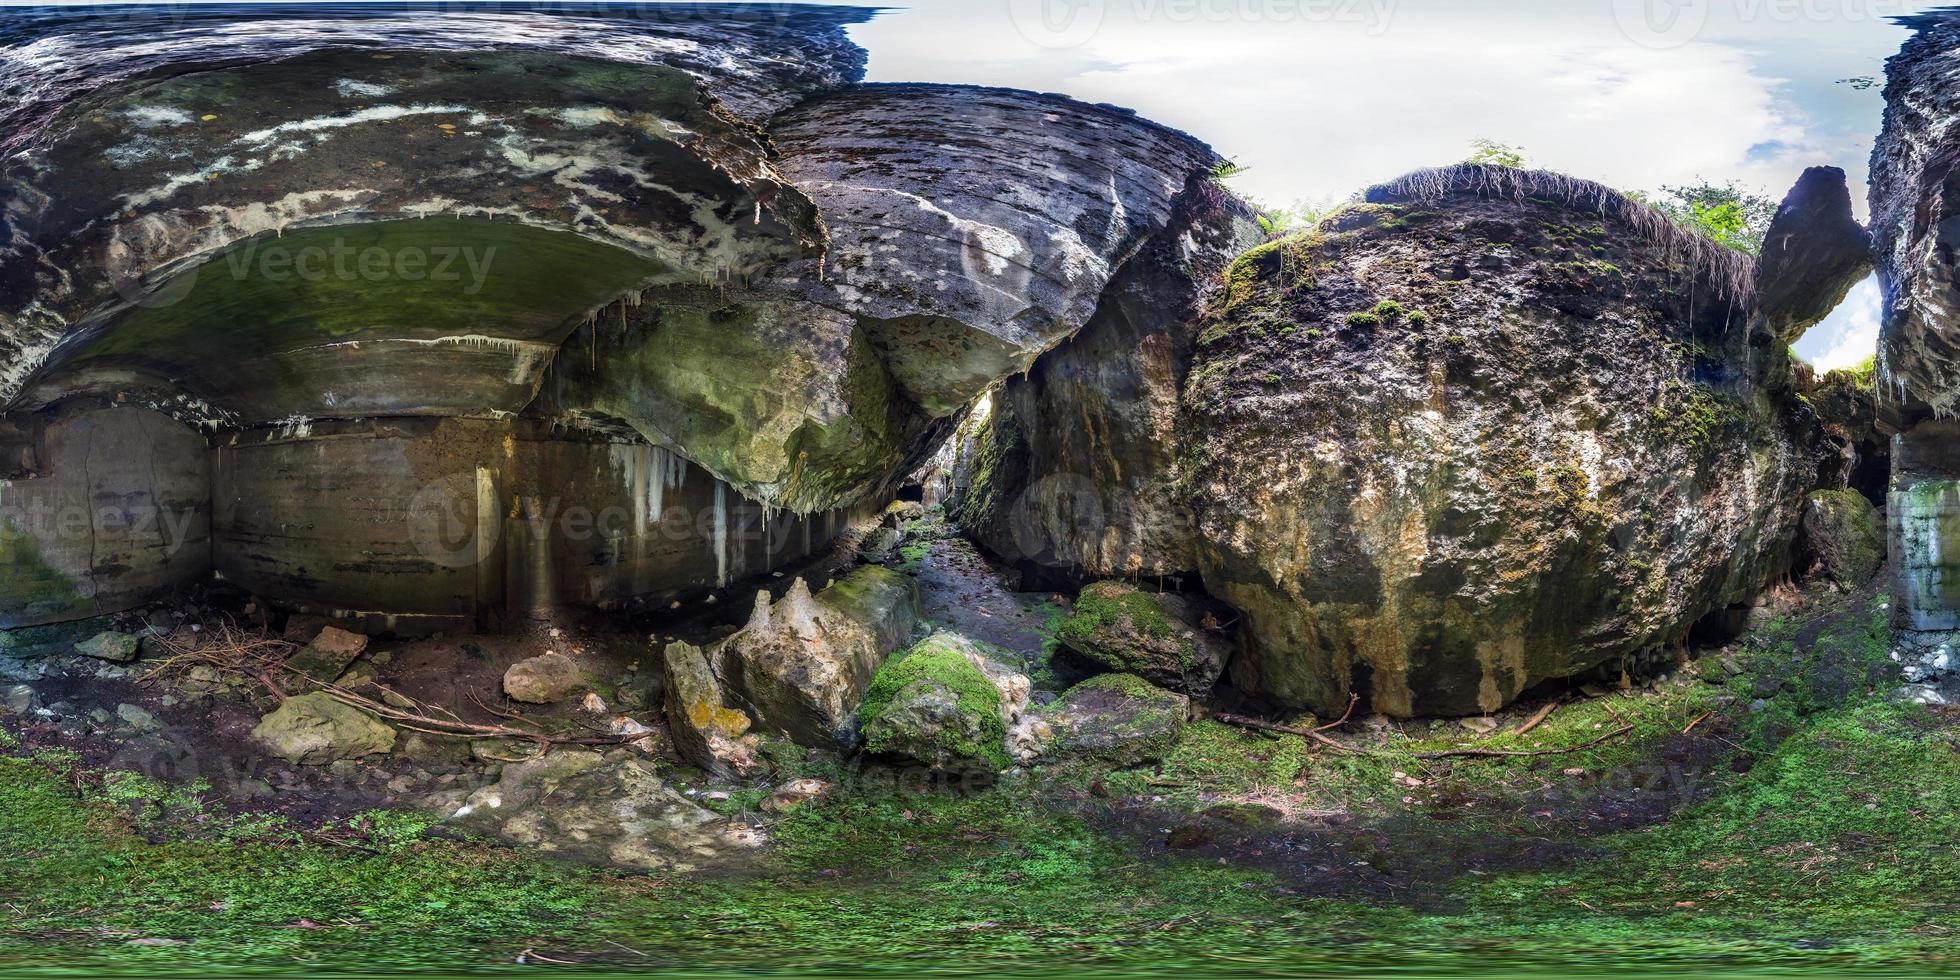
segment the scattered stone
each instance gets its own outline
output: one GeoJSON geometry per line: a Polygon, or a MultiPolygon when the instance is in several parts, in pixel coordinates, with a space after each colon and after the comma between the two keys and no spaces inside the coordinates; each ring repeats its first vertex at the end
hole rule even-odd
{"type": "Polygon", "coordinates": [[[580,705],[582,710],[597,714],[604,714],[609,710],[606,701],[595,693],[588,692],[581,700],[580,705]]]}
{"type": "Polygon", "coordinates": [[[0,691],[0,712],[16,716],[26,716],[35,710],[38,700],[35,689],[25,684],[17,684],[0,691]]]}
{"type": "Polygon", "coordinates": [[[332,683],[341,677],[359,656],[366,650],[369,640],[366,636],[329,626],[322,629],[308,645],[287,659],[286,665],[293,670],[322,683],[332,683]]]}
{"type": "Polygon", "coordinates": [[[768,812],[782,812],[811,801],[826,798],[835,792],[835,784],[816,778],[801,778],[784,783],[770,796],[761,802],[761,808],[768,812]]]}
{"type": "Polygon", "coordinates": [[[125,703],[118,705],[114,714],[133,731],[146,733],[159,730],[163,727],[161,721],[144,708],[133,704],[125,703]]]}
{"type": "Polygon", "coordinates": [[[324,691],[289,698],[277,709],[264,717],[251,733],[254,740],[272,754],[294,764],[319,765],[392,751],[396,740],[396,731],[366,712],[337,700],[324,691]]]}
{"type": "Polygon", "coordinates": [[[135,660],[139,652],[141,640],[135,635],[111,631],[99,633],[87,640],[75,645],[75,652],[84,656],[115,662],[127,662],[135,660]]]}
{"type": "Polygon", "coordinates": [[[395,754],[399,757],[412,762],[436,765],[460,765],[469,763],[475,758],[471,750],[472,740],[449,738],[411,731],[403,734],[396,745],[395,754]]]}
{"type": "Polygon", "coordinates": [[[1482,734],[1487,734],[1496,730],[1499,723],[1493,718],[1485,716],[1469,717],[1460,720],[1460,724],[1470,731],[1482,734]]]}
{"type": "Polygon", "coordinates": [[[679,641],[665,647],[661,656],[667,701],[666,712],[670,734],[681,757],[717,778],[733,778],[739,770],[753,764],[753,750],[742,742],[753,722],[741,711],[727,706],[721,689],[701,648],[679,641]]]}
{"type": "Polygon", "coordinates": [[[1121,582],[1107,581],[1088,584],[1077,598],[1074,611],[1058,628],[1057,637],[1070,649],[1109,670],[1138,675],[1158,686],[1197,697],[1208,693],[1223,672],[1233,650],[1230,638],[1199,625],[1206,611],[1179,594],[1149,592],[1121,582]]]}
{"type": "Polygon", "coordinates": [[[772,607],[768,592],[759,592],[749,624],[714,648],[708,657],[728,694],[749,711],[758,730],[781,734],[804,746],[848,750],[858,743],[857,708],[881,663],[910,637],[918,615],[918,585],[904,574],[879,566],[863,566],[840,578],[814,597],[802,578],[794,580],[784,597],[772,607]]]}
{"type": "Polygon", "coordinates": [[[1189,716],[1189,698],[1154,687],[1135,675],[1111,674],[1096,677],[1075,686],[1053,705],[1040,711],[1039,755],[1049,758],[1085,757],[1120,766],[1161,758],[1175,743],[1189,716]]]}
{"type": "Polygon", "coordinates": [[[878,564],[889,560],[896,554],[902,539],[901,533],[893,527],[882,526],[868,533],[857,549],[859,557],[867,563],[878,564]]]}
{"type": "Polygon", "coordinates": [[[506,767],[498,783],[475,792],[451,819],[462,826],[574,860],[645,870],[686,870],[733,849],[753,846],[754,839],[668,787],[648,763],[636,760],[608,763],[596,752],[560,749],[532,762],[506,767]]]}
{"type": "Polygon", "coordinates": [[[563,701],[586,687],[587,683],[576,663],[568,657],[557,653],[549,653],[521,661],[509,668],[503,679],[504,690],[513,700],[534,704],[549,704],[563,701]]]}
{"type": "Polygon", "coordinates": [[[996,771],[1009,766],[1001,691],[969,654],[972,644],[956,634],[941,631],[881,666],[859,710],[867,751],[950,771],[980,769],[996,771]]]}

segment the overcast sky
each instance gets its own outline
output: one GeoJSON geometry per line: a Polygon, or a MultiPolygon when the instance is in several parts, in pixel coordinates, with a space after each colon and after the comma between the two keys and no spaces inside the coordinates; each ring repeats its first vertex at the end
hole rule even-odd
{"type": "MultiPolygon", "coordinates": [[[[1845,168],[1862,218],[1868,157],[1882,115],[1881,87],[1839,81],[1876,76],[1907,34],[1889,18],[1939,5],[1898,0],[912,0],[852,32],[871,53],[870,79],[979,83],[1030,88],[1123,105],[1196,135],[1249,169],[1231,185],[1272,203],[1330,201],[1413,168],[1461,159],[1475,137],[1522,146],[1533,164],[1632,190],[1705,179],[1740,182],[1778,199],[1806,165],[1829,164],[1845,168]]],[[[1804,338],[1798,352],[1826,368],[1855,363],[1872,353],[1878,320],[1878,289],[1867,283],[1839,312],[1804,338]]]]}

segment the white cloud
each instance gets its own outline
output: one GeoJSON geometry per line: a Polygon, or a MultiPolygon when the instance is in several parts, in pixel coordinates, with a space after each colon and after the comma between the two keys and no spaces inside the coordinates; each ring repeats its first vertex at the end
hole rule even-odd
{"type": "Polygon", "coordinates": [[[1872,276],[1852,289],[1844,301],[1830,316],[1810,329],[1794,346],[1796,353],[1819,370],[1826,371],[1855,366],[1875,354],[1882,315],[1883,297],[1877,278],[1872,276]]]}

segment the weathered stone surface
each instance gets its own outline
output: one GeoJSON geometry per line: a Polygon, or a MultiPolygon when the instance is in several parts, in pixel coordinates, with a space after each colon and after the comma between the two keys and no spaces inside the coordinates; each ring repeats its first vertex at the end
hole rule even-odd
{"type": "Polygon", "coordinates": [[[1871,235],[1856,221],[1844,172],[1837,167],[1813,167],[1806,169],[1775,215],[1759,256],[1758,285],[1759,311],[1769,331],[1786,343],[1794,343],[1810,327],[1826,318],[1872,269],[1871,235]]]}
{"type": "Polygon", "coordinates": [[[321,683],[333,683],[367,649],[368,636],[329,626],[322,629],[306,646],[287,659],[286,667],[321,683]]]}
{"type": "Polygon", "coordinates": [[[1845,589],[1856,589],[1870,581],[1885,562],[1887,548],[1883,523],[1876,509],[1862,494],[1854,490],[1829,490],[1812,492],[1803,517],[1803,529],[1806,546],[1814,561],[1816,573],[1827,576],[1845,589]]]}
{"type": "Polygon", "coordinates": [[[204,436],[161,414],[137,407],[76,407],[34,417],[24,437],[31,446],[31,465],[9,477],[0,497],[0,628],[51,624],[129,610],[171,596],[209,572],[210,546],[210,459],[204,436]]]}
{"type": "Polygon", "coordinates": [[[1224,194],[1208,176],[1193,179],[1176,200],[1169,223],[1114,278],[1087,326],[1038,360],[1029,372],[1006,380],[960,429],[947,512],[962,528],[1004,559],[1087,576],[1176,576],[1197,569],[1195,522],[1176,485],[1183,443],[1176,406],[1187,373],[1205,297],[1227,264],[1260,239],[1246,207],[1224,194]]]}
{"type": "Polygon", "coordinates": [[[813,597],[801,578],[794,581],[782,599],[771,606],[767,591],[760,593],[749,624],[713,648],[711,659],[725,688],[752,713],[758,730],[782,734],[805,746],[850,749],[858,744],[857,708],[880,665],[891,652],[907,644],[918,617],[918,586],[910,577],[880,566],[863,566],[842,577],[813,597]]]}
{"type": "Polygon", "coordinates": [[[324,691],[289,698],[252,730],[251,737],[270,753],[294,764],[319,765],[392,751],[396,738],[396,731],[366,712],[337,700],[324,691]]]}
{"type": "Polygon", "coordinates": [[[116,662],[127,662],[137,659],[140,647],[140,639],[132,634],[117,632],[102,632],[74,646],[75,652],[84,656],[116,662]]]}
{"type": "Polygon", "coordinates": [[[1197,446],[1188,476],[1199,510],[1205,587],[1244,615],[1235,681],[1278,702],[1338,715],[1355,691],[1386,715],[1472,714],[1497,708],[1534,683],[1665,648],[1707,612],[1745,601],[1791,563],[1793,535],[1817,473],[1818,424],[1791,391],[1791,366],[1782,344],[1752,324],[1752,263],[1601,187],[1547,174],[1466,167],[1411,175],[1309,233],[1259,247],[1235,262],[1187,384],[1184,401],[1197,446]]]}
{"type": "Polygon", "coordinates": [[[1040,730],[1038,755],[1051,759],[1089,759],[1112,765],[1131,765],[1160,758],[1173,747],[1189,716],[1189,698],[1154,687],[1135,675],[1107,674],[1080,683],[1037,714],[1040,730]]]}
{"type": "Polygon", "coordinates": [[[1020,714],[986,670],[984,656],[966,638],[942,630],[882,665],[864,698],[859,714],[867,751],[944,770],[1002,769],[1010,763],[1006,747],[1007,725],[1020,714]]]}
{"type": "Polygon", "coordinates": [[[662,668],[665,681],[666,717],[675,746],[685,760],[716,776],[728,779],[753,762],[751,750],[741,742],[752,724],[745,713],[727,706],[702,648],[683,642],[672,642],[662,650],[662,668]]]}
{"type": "Polygon", "coordinates": [[[1879,346],[1881,409],[1896,431],[1926,417],[1952,415],[1960,406],[1960,336],[1950,312],[1960,304],[1960,196],[1960,82],[1949,69],[1954,51],[1960,50],[1960,23],[1939,14],[1916,19],[1917,32],[1887,64],[1886,111],[1883,129],[1873,154],[1870,178],[1871,227],[1878,271],[1886,286],[1887,303],[1879,346]]]}
{"type": "Polygon", "coordinates": [[[548,653],[518,662],[507,670],[503,679],[504,692],[514,700],[536,704],[549,704],[566,700],[586,689],[588,683],[583,672],[576,662],[563,654],[548,653]]]}
{"type": "Polygon", "coordinates": [[[996,380],[1027,367],[1035,356],[1088,321],[1112,275],[1150,235],[1167,225],[1172,201],[1192,177],[1209,171],[1217,156],[1195,139],[1108,107],[1007,89],[911,84],[862,86],[805,102],[772,122],[771,135],[782,151],[781,169],[821,209],[832,239],[827,255],[773,270],[774,279],[819,304],[860,316],[898,386],[931,416],[950,417],[996,380]]]}
{"type": "Polygon", "coordinates": [[[667,787],[649,764],[636,760],[608,763],[597,752],[559,749],[531,762],[506,767],[498,783],[479,791],[451,818],[453,822],[569,860],[644,870],[684,870],[753,845],[753,838],[667,787]]]}
{"type": "Polygon", "coordinates": [[[1057,629],[1057,636],[1066,647],[1114,672],[1135,674],[1157,686],[1193,696],[1205,696],[1221,676],[1232,653],[1231,640],[1218,629],[1208,629],[1202,624],[1203,611],[1182,595],[1149,591],[1120,582],[1097,582],[1085,587],[1077,598],[1074,611],[1057,629]]]}

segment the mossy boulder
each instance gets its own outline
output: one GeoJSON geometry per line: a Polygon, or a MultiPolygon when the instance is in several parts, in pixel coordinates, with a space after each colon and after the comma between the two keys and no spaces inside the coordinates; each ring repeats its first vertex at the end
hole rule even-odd
{"type": "Polygon", "coordinates": [[[394,748],[397,731],[369,713],[338,700],[325,691],[290,697],[251,731],[251,738],[270,753],[294,764],[319,765],[389,752],[394,748]]]}
{"type": "Polygon", "coordinates": [[[858,711],[867,751],[946,770],[977,769],[998,770],[1009,766],[1001,693],[987,673],[970,658],[971,646],[955,634],[938,632],[880,667],[858,711]]]}
{"type": "Polygon", "coordinates": [[[1124,766],[1160,759],[1173,748],[1189,717],[1190,702],[1187,697],[1155,687],[1138,676],[1127,674],[1106,674],[1080,683],[1038,714],[1038,723],[1044,727],[1040,756],[1056,760],[1079,759],[1124,766]]]}
{"type": "Polygon", "coordinates": [[[1232,650],[1229,638],[1204,628],[1200,621],[1203,614],[1182,595],[1149,591],[1119,582],[1097,582],[1085,587],[1078,596],[1073,613],[1056,629],[1059,640],[1071,650],[1114,672],[1135,674],[1160,687],[1195,696],[1207,694],[1223,672],[1232,650]]]}
{"type": "Polygon", "coordinates": [[[1875,507],[1861,494],[1853,490],[1825,490],[1812,493],[1803,518],[1804,535],[1817,574],[1825,575],[1842,587],[1854,590],[1870,581],[1886,560],[1886,543],[1883,523],[1875,507]]]}

